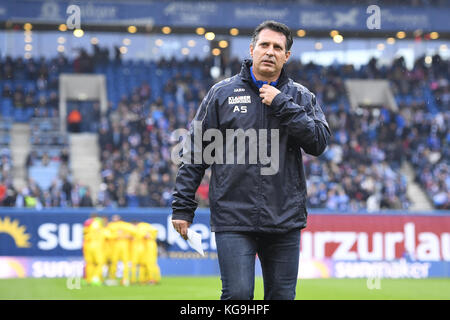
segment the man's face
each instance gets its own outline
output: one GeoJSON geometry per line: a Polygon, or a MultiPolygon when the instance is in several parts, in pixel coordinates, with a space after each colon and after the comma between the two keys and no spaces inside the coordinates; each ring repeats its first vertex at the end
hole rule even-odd
{"type": "Polygon", "coordinates": [[[250,44],[250,51],[253,61],[253,68],[255,75],[264,76],[262,77],[269,78],[278,77],[284,64],[286,63],[290,55],[290,52],[286,52],[286,38],[284,34],[268,29],[263,29],[259,34],[258,38],[255,44],[250,44]]]}

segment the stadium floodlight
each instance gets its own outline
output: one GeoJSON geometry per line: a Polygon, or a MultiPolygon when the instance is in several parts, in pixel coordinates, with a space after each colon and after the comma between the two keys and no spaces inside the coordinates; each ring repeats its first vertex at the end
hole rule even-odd
{"type": "Polygon", "coordinates": [[[31,31],[33,27],[31,23],[25,23],[23,27],[25,31],[31,31]]]}
{"type": "Polygon", "coordinates": [[[403,31],[398,31],[396,35],[397,38],[400,39],[404,39],[406,37],[406,33],[403,31]]]}
{"type": "Polygon", "coordinates": [[[202,27],[198,27],[197,29],[196,27],[196,34],[199,35],[204,35],[206,30],[204,30],[206,29],[202,27]]]}
{"type": "Polygon", "coordinates": [[[212,49],[211,53],[215,56],[216,56],[220,55],[221,51],[219,48],[216,48],[212,49]]]}
{"type": "Polygon", "coordinates": [[[394,37],[388,37],[386,40],[387,43],[391,45],[393,45],[395,42],[396,41],[394,37]]]}
{"type": "Polygon", "coordinates": [[[161,29],[164,34],[170,34],[172,31],[170,27],[169,26],[165,26],[161,29]]]}
{"type": "Polygon", "coordinates": [[[439,38],[439,33],[437,32],[431,32],[429,35],[432,40],[435,40],[439,38]]]}
{"type": "Polygon", "coordinates": [[[297,36],[300,37],[304,37],[306,35],[306,31],[302,29],[299,29],[297,32],[297,36]]]}
{"type": "Polygon", "coordinates": [[[212,32],[208,32],[205,34],[205,38],[210,41],[214,40],[215,36],[216,35],[212,32]]]}
{"type": "Polygon", "coordinates": [[[73,31],[73,35],[78,38],[79,38],[83,37],[84,33],[85,32],[81,29],[76,29],[73,31]]]}
{"type": "Polygon", "coordinates": [[[218,42],[219,47],[223,49],[228,47],[229,43],[228,45],[228,41],[224,40],[222,40],[218,42]]]}
{"type": "Polygon", "coordinates": [[[229,32],[231,34],[229,35],[236,36],[239,34],[239,30],[236,28],[231,28],[229,32]]]}
{"type": "Polygon", "coordinates": [[[340,44],[338,43],[342,43],[344,39],[342,35],[338,34],[337,33],[334,37],[333,35],[333,40],[334,42],[340,44]]]}
{"type": "Polygon", "coordinates": [[[128,48],[124,46],[121,46],[119,49],[120,53],[123,55],[127,53],[128,52],[128,48]]]}
{"type": "Polygon", "coordinates": [[[336,35],[339,35],[339,31],[335,30],[331,30],[330,33],[330,37],[334,38],[336,35]]]}

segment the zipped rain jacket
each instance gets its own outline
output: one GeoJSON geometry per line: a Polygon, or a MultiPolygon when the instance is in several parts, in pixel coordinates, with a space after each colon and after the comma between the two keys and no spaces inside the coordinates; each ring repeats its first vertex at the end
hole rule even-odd
{"type": "MultiPolygon", "coordinates": [[[[244,231],[278,233],[306,227],[307,211],[305,206],[307,193],[301,148],[310,155],[319,156],[326,149],[330,136],[330,130],[322,110],[316,100],[315,95],[303,86],[288,78],[283,69],[276,85],[281,92],[273,100],[270,106],[264,105],[259,95],[259,91],[250,74],[251,60],[245,60],[239,74],[215,84],[204,98],[191,125],[187,141],[193,144],[195,132],[193,123],[197,120],[197,132],[205,133],[209,129],[219,129],[223,137],[223,151],[216,147],[214,155],[219,155],[218,160],[211,164],[204,161],[193,161],[196,147],[191,147],[192,156],[191,161],[185,161],[181,163],[176,179],[172,205],[172,218],[192,222],[197,205],[195,194],[207,168],[211,166],[211,178],[209,195],[211,216],[210,218],[212,232],[231,231],[244,231]],[[235,142],[236,146],[227,147],[226,134],[228,129],[257,132],[257,150],[254,142],[248,135],[244,144],[235,142]],[[272,163],[261,161],[260,149],[263,149],[263,140],[267,143],[266,154],[272,156],[272,163]],[[278,143],[278,159],[276,164],[277,154],[271,154],[273,143],[278,143]],[[249,161],[256,151],[259,157],[257,163],[249,161]],[[278,139],[272,139],[272,133],[273,129],[278,129],[278,139]],[[245,150],[245,162],[239,155],[238,149],[245,150]],[[232,149],[234,147],[234,159],[226,159],[232,149]],[[263,174],[265,168],[270,172],[263,174]],[[265,131],[266,135],[260,133],[265,131]],[[272,170],[267,169],[273,166],[272,170]]],[[[214,141],[203,138],[200,149],[202,153],[214,141]]],[[[182,151],[186,154],[186,148],[182,151]]]]}

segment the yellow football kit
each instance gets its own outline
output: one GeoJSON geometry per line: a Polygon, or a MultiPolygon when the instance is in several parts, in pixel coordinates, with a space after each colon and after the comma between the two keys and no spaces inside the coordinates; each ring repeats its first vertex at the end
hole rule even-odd
{"type": "Polygon", "coordinates": [[[158,253],[157,240],[157,233],[158,233],[157,229],[152,226],[151,225],[150,236],[150,237],[147,242],[147,248],[146,252],[148,255],[147,260],[149,264],[149,273],[148,277],[149,281],[155,283],[159,283],[161,279],[161,274],[159,266],[157,262],[158,253]]]}
{"type": "Polygon", "coordinates": [[[108,229],[110,233],[111,264],[109,270],[109,276],[112,280],[116,278],[117,268],[118,262],[122,262],[123,266],[123,273],[122,284],[129,284],[129,274],[130,252],[130,243],[132,239],[134,231],[134,226],[127,222],[119,220],[121,221],[113,221],[108,224],[108,229]]]}
{"type": "Polygon", "coordinates": [[[157,237],[157,229],[148,223],[142,222],[135,226],[134,238],[133,238],[131,251],[132,269],[132,275],[131,282],[135,283],[137,279],[138,267],[139,265],[139,283],[151,282],[155,283],[160,281],[161,278],[159,266],[157,264],[157,245],[156,241],[157,237]]]}
{"type": "Polygon", "coordinates": [[[159,267],[157,263],[158,249],[156,242],[156,238],[159,231],[147,222],[141,222],[136,225],[133,241],[132,240],[131,257],[132,264],[131,271],[131,283],[136,283],[138,272],[138,265],[139,267],[139,282],[143,283],[147,282],[151,282],[155,283],[161,281],[161,275],[159,267]]]}
{"type": "Polygon", "coordinates": [[[83,252],[86,265],[86,280],[88,284],[94,283],[95,284],[100,284],[102,280],[102,274],[103,268],[105,264],[104,247],[105,239],[107,236],[106,231],[103,227],[101,219],[95,218],[89,225],[84,228],[84,241],[83,252]]]}

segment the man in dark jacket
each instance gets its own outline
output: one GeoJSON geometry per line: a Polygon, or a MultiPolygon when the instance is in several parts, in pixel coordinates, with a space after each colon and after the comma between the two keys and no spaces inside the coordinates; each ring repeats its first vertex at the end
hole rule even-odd
{"type": "Polygon", "coordinates": [[[186,240],[188,228],[192,222],[197,205],[195,194],[206,169],[210,167],[212,171],[210,186],[211,229],[215,234],[222,284],[222,299],[253,299],[255,256],[259,256],[263,274],[265,299],[294,299],[298,272],[300,241],[300,230],[306,226],[306,181],[303,167],[301,150],[318,157],[326,148],[330,135],[329,127],[321,109],[312,93],[286,76],[283,67],[289,58],[293,39],[288,27],[278,22],[265,21],[255,29],[250,49],[252,60],[245,60],[239,74],[215,84],[205,97],[192,123],[177,176],[174,193],[172,221],[174,227],[186,240]],[[210,154],[215,161],[207,161],[210,154]],[[237,137],[238,143],[233,145],[237,137]]]}

